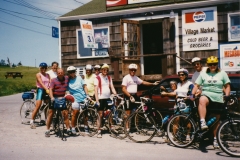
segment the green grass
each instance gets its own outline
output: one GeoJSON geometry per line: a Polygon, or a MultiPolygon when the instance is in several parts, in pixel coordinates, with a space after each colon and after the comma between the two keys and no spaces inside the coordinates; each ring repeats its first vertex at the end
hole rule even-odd
{"type": "Polygon", "coordinates": [[[34,88],[36,88],[36,73],[40,72],[39,71],[39,68],[33,67],[28,67],[22,66],[13,68],[2,66],[0,66],[0,96],[3,96],[10,95],[27,91],[29,91],[34,88]],[[11,77],[8,77],[6,80],[5,76],[6,72],[21,72],[21,73],[23,76],[22,80],[21,77],[16,77],[15,79],[11,77]]]}

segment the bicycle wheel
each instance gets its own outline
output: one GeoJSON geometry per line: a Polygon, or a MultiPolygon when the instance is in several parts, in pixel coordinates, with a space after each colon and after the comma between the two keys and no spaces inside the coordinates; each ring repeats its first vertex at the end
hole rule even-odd
{"type": "Polygon", "coordinates": [[[26,100],[26,102],[25,100],[20,108],[20,112],[21,122],[23,124],[30,124],[30,120],[32,119],[32,113],[35,107],[35,103],[34,102],[30,100],[26,100]]]}
{"type": "Polygon", "coordinates": [[[221,124],[218,129],[217,134],[217,140],[220,147],[224,152],[231,156],[235,156],[240,157],[240,119],[237,119],[233,118],[233,123],[228,120],[226,120],[223,122],[221,124]]]}
{"type": "Polygon", "coordinates": [[[167,131],[168,137],[171,143],[178,147],[179,147],[183,148],[188,146],[191,145],[194,140],[194,135],[196,131],[196,126],[194,121],[186,115],[176,115],[172,118],[171,118],[167,126],[167,131]]]}
{"type": "Polygon", "coordinates": [[[94,136],[97,132],[97,123],[98,115],[95,109],[89,108],[85,110],[84,110],[78,115],[77,122],[77,128],[79,132],[80,135],[85,136],[85,131],[84,127],[88,126],[88,130],[89,134],[87,134],[91,137],[94,136]]]}
{"type": "Polygon", "coordinates": [[[127,116],[123,110],[122,109],[118,109],[115,111],[110,113],[108,119],[108,127],[112,135],[117,138],[122,139],[126,138],[128,136],[125,134],[124,127],[124,121],[127,117],[127,116]]]}
{"type": "Polygon", "coordinates": [[[152,112],[152,116],[154,119],[156,124],[157,130],[157,132],[155,136],[164,136],[165,135],[165,131],[163,129],[163,122],[162,121],[163,119],[161,114],[160,111],[156,110],[153,110],[152,112]]]}
{"type": "Polygon", "coordinates": [[[138,143],[147,142],[151,140],[153,138],[157,131],[155,122],[152,116],[148,115],[149,116],[145,117],[144,112],[138,111],[133,113],[127,118],[127,119],[125,123],[125,132],[128,137],[133,141],[138,143]]]}

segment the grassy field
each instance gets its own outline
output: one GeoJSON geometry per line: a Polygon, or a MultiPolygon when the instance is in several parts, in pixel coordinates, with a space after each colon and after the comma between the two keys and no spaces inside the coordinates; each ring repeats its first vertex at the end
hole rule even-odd
{"type": "Polygon", "coordinates": [[[36,88],[36,78],[35,74],[39,72],[39,68],[32,67],[28,67],[22,66],[13,68],[0,66],[0,96],[13,95],[11,94],[19,93],[27,91],[29,91],[34,88],[36,88]],[[6,72],[21,72],[21,73],[23,76],[23,78],[17,77],[15,79],[11,77],[10,77],[6,79],[5,76],[6,72]]]}

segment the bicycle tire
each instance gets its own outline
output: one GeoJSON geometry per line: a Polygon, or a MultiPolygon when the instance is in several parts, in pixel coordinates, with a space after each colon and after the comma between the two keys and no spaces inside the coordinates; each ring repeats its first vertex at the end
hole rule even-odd
{"type": "Polygon", "coordinates": [[[144,116],[144,112],[138,111],[133,113],[127,118],[127,119],[125,122],[125,132],[129,139],[135,142],[140,143],[147,142],[151,140],[153,138],[157,131],[155,127],[156,125],[156,124],[152,116],[148,115],[147,117],[144,116]],[[126,127],[129,126],[129,128],[126,127]]]}
{"type": "Polygon", "coordinates": [[[194,135],[196,132],[196,125],[193,119],[188,117],[187,115],[183,115],[179,114],[172,117],[168,123],[167,128],[167,134],[169,139],[172,144],[178,147],[183,148],[190,146],[193,143],[194,139],[194,135]],[[188,140],[187,135],[189,135],[189,139],[188,140]]]}
{"type": "Polygon", "coordinates": [[[125,114],[124,110],[120,109],[116,109],[116,111],[111,111],[111,112],[108,117],[108,127],[110,131],[111,134],[115,137],[119,139],[124,139],[128,136],[125,134],[124,127],[124,121],[127,117],[126,112],[125,114]]]}
{"type": "Polygon", "coordinates": [[[232,119],[235,124],[233,127],[231,124],[232,123],[228,121],[230,120],[225,120],[225,121],[221,123],[217,131],[217,140],[220,147],[224,152],[231,156],[240,157],[240,119],[236,118],[234,118],[232,119]],[[235,131],[235,136],[234,134],[235,131]]]}
{"type": "Polygon", "coordinates": [[[99,116],[98,115],[95,109],[89,108],[84,110],[78,115],[77,122],[77,128],[80,135],[85,136],[86,136],[85,130],[84,128],[85,124],[84,126],[84,121],[87,120],[88,126],[88,132],[89,132],[88,136],[92,137],[93,136],[97,133],[98,129],[97,131],[97,120],[99,116]]]}
{"type": "Polygon", "coordinates": [[[57,110],[57,118],[58,116],[57,120],[58,118],[57,127],[57,132],[58,130],[57,135],[58,137],[62,138],[63,141],[64,135],[64,120],[62,114],[60,110],[57,110]]]}
{"type": "Polygon", "coordinates": [[[35,107],[35,103],[34,102],[30,100],[27,100],[23,102],[20,108],[20,112],[21,122],[23,124],[30,124],[30,120],[32,119],[32,113],[35,107]]]}

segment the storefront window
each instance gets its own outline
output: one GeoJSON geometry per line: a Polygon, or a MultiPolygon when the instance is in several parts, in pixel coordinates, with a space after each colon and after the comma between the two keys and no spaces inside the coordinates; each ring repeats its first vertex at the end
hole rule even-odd
{"type": "Polygon", "coordinates": [[[109,44],[109,28],[107,27],[103,27],[105,28],[94,28],[94,32],[95,44],[96,42],[95,47],[97,48],[84,48],[83,42],[82,33],[81,29],[77,30],[77,58],[91,58],[104,57],[108,57],[108,49],[110,45],[109,44]]]}
{"type": "Polygon", "coordinates": [[[228,26],[229,29],[228,36],[229,34],[228,38],[229,36],[229,41],[239,41],[240,39],[240,13],[230,13],[228,17],[228,24],[229,28],[228,26]]]}

